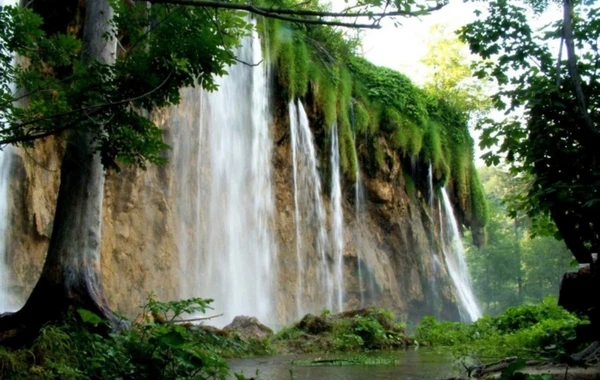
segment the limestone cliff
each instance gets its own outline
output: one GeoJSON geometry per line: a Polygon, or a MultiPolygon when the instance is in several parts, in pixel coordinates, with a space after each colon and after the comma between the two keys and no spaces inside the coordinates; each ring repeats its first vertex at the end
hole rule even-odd
{"type": "MultiPolygon", "coordinates": [[[[436,314],[449,319],[459,319],[455,292],[444,267],[435,266],[434,255],[443,263],[438,248],[439,219],[432,216],[427,201],[426,167],[420,162],[404,162],[395,150],[385,148],[386,167],[375,176],[364,175],[365,201],[358,219],[355,210],[355,183],[343,182],[345,309],[360,307],[361,293],[367,304],[391,309],[400,315],[412,319],[425,314],[436,314]],[[413,173],[420,172],[416,186],[406,185],[404,165],[410,165],[413,173]],[[359,251],[364,282],[360,289],[357,275],[359,251]]],[[[174,149],[167,152],[171,161],[164,167],[152,167],[145,171],[128,168],[107,174],[103,222],[102,271],[109,302],[120,313],[134,317],[150,291],[163,300],[178,298],[182,293],[181,263],[178,257],[181,230],[189,227],[177,198],[182,190],[195,192],[199,191],[195,184],[178,182],[182,166],[197,167],[198,162],[183,162],[177,155],[181,140],[192,139],[202,114],[199,90],[183,90],[183,102],[177,107],[152,116],[165,129],[166,139],[174,149]]],[[[36,143],[35,149],[19,150],[12,159],[10,231],[8,262],[11,272],[11,294],[17,302],[23,302],[34,285],[42,266],[52,226],[53,209],[58,186],[62,144],[58,138],[36,143]]],[[[275,291],[277,324],[286,323],[295,318],[293,293],[295,285],[295,237],[292,166],[289,138],[289,122],[281,104],[275,104],[271,132],[274,147],[272,158],[276,216],[271,227],[275,232],[277,249],[277,269],[272,279],[275,291]]],[[[322,309],[322,289],[317,288],[316,269],[305,274],[306,292],[311,312],[322,309]]],[[[308,250],[307,260],[315,260],[316,252],[308,250]]],[[[323,136],[315,129],[318,146],[323,136]]]]}

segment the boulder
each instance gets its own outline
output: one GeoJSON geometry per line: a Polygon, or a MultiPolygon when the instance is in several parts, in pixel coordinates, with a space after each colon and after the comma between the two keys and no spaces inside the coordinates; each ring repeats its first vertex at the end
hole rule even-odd
{"type": "Polygon", "coordinates": [[[312,314],[308,314],[297,324],[297,328],[302,330],[309,334],[314,335],[318,335],[327,332],[331,331],[333,327],[332,323],[324,317],[316,316],[312,314]]]}
{"type": "Polygon", "coordinates": [[[247,339],[251,338],[262,339],[269,337],[273,334],[273,330],[259,322],[257,318],[253,317],[245,316],[236,316],[231,323],[223,328],[223,330],[227,330],[236,333],[243,339],[247,339]]]}

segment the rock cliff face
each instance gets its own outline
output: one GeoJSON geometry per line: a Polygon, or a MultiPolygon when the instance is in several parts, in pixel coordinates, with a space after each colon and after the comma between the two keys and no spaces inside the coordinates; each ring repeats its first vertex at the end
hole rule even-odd
{"type": "MultiPolygon", "coordinates": [[[[459,319],[455,292],[445,268],[435,264],[435,255],[443,263],[439,247],[439,221],[429,208],[427,182],[407,186],[402,165],[410,165],[426,179],[428,169],[419,163],[405,162],[389,148],[386,153],[387,168],[372,178],[363,173],[365,199],[360,212],[356,213],[355,183],[342,183],[344,219],[344,309],[358,308],[363,304],[389,308],[405,318],[413,319],[425,314],[434,314],[449,319],[459,319]],[[359,265],[363,280],[358,279],[359,265]]],[[[180,139],[192,139],[201,117],[200,92],[196,90],[183,90],[183,102],[177,107],[152,116],[164,127],[167,140],[174,149],[166,153],[171,158],[170,163],[162,167],[151,167],[146,171],[129,168],[107,174],[103,222],[102,268],[104,283],[109,301],[116,311],[131,316],[137,314],[148,293],[153,292],[159,300],[175,299],[183,294],[181,272],[179,237],[183,233],[193,234],[188,222],[182,214],[185,206],[178,203],[178,195],[183,191],[198,192],[197,184],[181,182],[180,174],[183,167],[196,168],[200,163],[193,160],[187,162],[175,157],[180,139]]],[[[53,209],[58,187],[62,142],[50,139],[36,144],[35,149],[19,150],[11,160],[10,237],[8,241],[8,265],[12,274],[10,292],[16,304],[23,303],[34,284],[42,266],[52,227],[53,209]]],[[[276,214],[271,224],[277,247],[276,269],[273,273],[274,305],[272,326],[287,323],[296,318],[296,244],[292,158],[289,135],[289,121],[283,104],[275,104],[271,126],[273,145],[272,163],[276,214]]],[[[312,266],[304,275],[306,311],[318,312],[323,309],[323,289],[319,289],[316,266],[312,266]]],[[[315,249],[309,247],[304,255],[308,263],[317,261],[315,249]]],[[[323,149],[322,136],[315,130],[318,145],[323,149]]],[[[212,112],[232,112],[232,110],[212,110],[212,112]]]]}

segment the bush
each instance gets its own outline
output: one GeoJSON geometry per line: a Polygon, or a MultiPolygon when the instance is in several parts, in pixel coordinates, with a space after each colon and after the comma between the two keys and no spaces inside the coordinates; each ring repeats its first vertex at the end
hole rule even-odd
{"type": "MultiPolygon", "coordinates": [[[[208,310],[211,300],[195,299],[163,303],[150,299],[144,309],[142,320],[134,322],[129,330],[104,336],[94,332],[104,323],[97,315],[85,310],[79,310],[62,324],[44,326],[31,346],[15,350],[0,348],[0,379],[149,379],[225,379],[229,371],[224,356],[242,352],[246,347],[242,343],[221,335],[210,332],[201,327],[180,323],[182,316],[208,310]]],[[[255,342],[251,344],[267,349],[264,344],[255,342]]]]}
{"type": "Polygon", "coordinates": [[[492,357],[517,356],[527,359],[565,353],[575,335],[575,327],[586,322],[556,305],[555,301],[548,299],[538,305],[527,305],[510,308],[503,314],[495,318],[484,316],[469,326],[456,322],[441,322],[432,317],[425,317],[418,327],[415,337],[421,343],[444,346],[452,346],[455,354],[459,356],[481,356],[492,357]]]}

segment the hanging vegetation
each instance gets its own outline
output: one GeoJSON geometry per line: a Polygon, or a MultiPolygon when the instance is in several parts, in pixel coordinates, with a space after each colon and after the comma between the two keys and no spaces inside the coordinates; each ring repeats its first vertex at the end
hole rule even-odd
{"type": "MultiPolygon", "coordinates": [[[[408,77],[396,71],[375,65],[358,56],[355,51],[360,42],[329,26],[293,26],[277,20],[263,20],[262,29],[270,63],[276,69],[277,83],[281,88],[279,93],[288,99],[301,97],[310,102],[314,113],[315,127],[328,131],[335,121],[338,125],[341,170],[349,181],[355,181],[358,165],[358,146],[365,143],[368,148],[363,150],[365,168],[375,175],[387,166],[385,149],[393,149],[402,157],[424,163],[431,163],[436,186],[450,185],[454,191],[466,222],[481,230],[487,221],[487,206],[473,162],[474,158],[473,140],[468,131],[468,115],[441,98],[416,86],[408,77]]],[[[416,173],[408,173],[414,178],[416,173]]]]}

